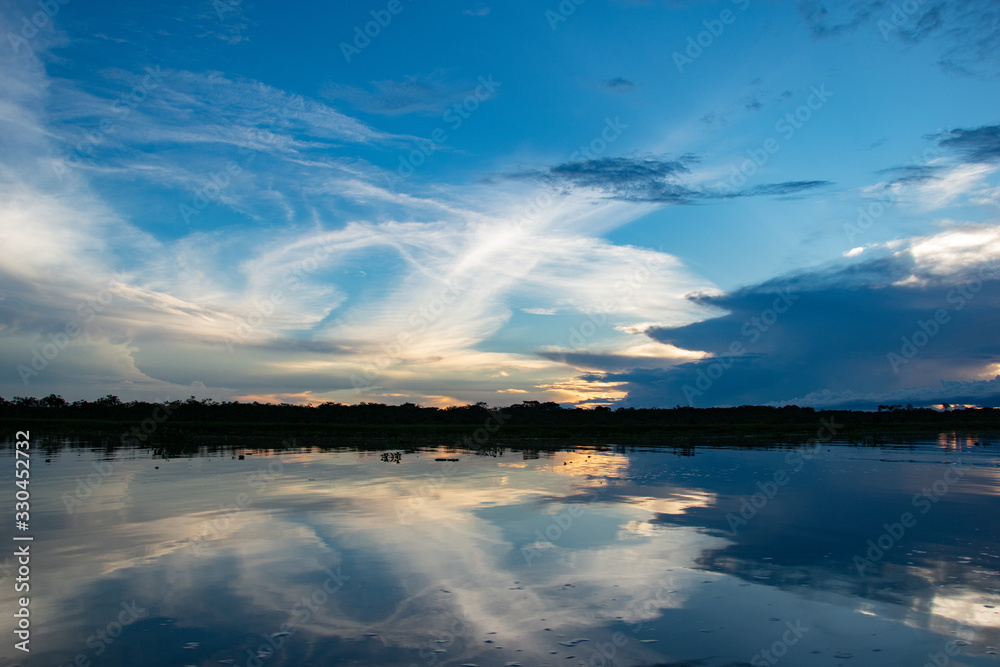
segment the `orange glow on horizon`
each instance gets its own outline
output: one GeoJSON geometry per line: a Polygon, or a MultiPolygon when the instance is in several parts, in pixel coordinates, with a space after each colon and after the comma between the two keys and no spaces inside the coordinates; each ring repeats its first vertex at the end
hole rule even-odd
{"type": "Polygon", "coordinates": [[[312,395],[311,390],[298,393],[249,394],[247,395],[236,396],[233,400],[244,402],[255,402],[275,404],[286,403],[296,405],[303,405],[314,407],[328,401],[326,399],[322,399],[312,395]]]}
{"type": "Polygon", "coordinates": [[[595,401],[612,402],[620,400],[626,397],[628,392],[619,388],[627,382],[614,382],[588,381],[574,378],[544,385],[536,385],[537,388],[556,394],[555,398],[556,402],[578,404],[590,401],[589,405],[593,405],[595,401]]]}

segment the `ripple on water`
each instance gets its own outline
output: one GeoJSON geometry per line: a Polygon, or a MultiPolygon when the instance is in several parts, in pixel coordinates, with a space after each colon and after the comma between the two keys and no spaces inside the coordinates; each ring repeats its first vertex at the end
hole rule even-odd
{"type": "Polygon", "coordinates": [[[561,645],[568,647],[572,647],[580,643],[585,642],[590,640],[586,638],[578,638],[569,641],[563,642],[557,642],[561,645]]]}

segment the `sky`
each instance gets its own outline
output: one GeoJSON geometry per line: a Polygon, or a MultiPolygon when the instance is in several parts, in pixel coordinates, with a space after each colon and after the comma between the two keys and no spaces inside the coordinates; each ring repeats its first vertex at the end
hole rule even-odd
{"type": "Polygon", "coordinates": [[[169,400],[187,397],[297,403],[415,403],[426,406],[553,400],[565,406],[656,407],[761,404],[872,409],[881,404],[1000,406],[1000,86],[1000,6],[987,0],[818,2],[604,0],[287,3],[208,0],[157,5],[76,0],[0,1],[0,395],[169,400]]]}

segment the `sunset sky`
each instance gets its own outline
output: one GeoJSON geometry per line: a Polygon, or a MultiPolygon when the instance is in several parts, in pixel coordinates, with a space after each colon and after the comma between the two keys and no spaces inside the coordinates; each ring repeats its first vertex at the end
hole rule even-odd
{"type": "Polygon", "coordinates": [[[782,404],[866,408],[882,403],[1000,405],[1000,5],[986,0],[816,2],[604,0],[281,3],[245,0],[123,4],[84,0],[0,1],[0,395],[161,400],[194,396],[228,400],[507,405],[525,400],[616,406],[782,404]]]}

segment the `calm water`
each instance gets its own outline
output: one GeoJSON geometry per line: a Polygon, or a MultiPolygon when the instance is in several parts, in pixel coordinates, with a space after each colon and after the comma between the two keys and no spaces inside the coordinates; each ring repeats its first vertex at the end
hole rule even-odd
{"type": "MultiPolygon", "coordinates": [[[[650,450],[583,450],[534,454],[508,450],[496,457],[439,449],[383,457],[381,452],[250,451],[244,461],[219,453],[163,460],[144,450],[114,452],[69,449],[32,455],[31,655],[13,649],[11,614],[5,613],[0,663],[27,665],[201,666],[236,665],[693,665],[1000,665],[1000,445],[993,436],[986,447],[944,437],[900,448],[859,448],[836,443],[815,448],[650,450]]],[[[15,609],[9,557],[0,596],[5,610],[15,609]]],[[[4,486],[13,490],[13,464],[7,448],[2,465],[4,486]]]]}

